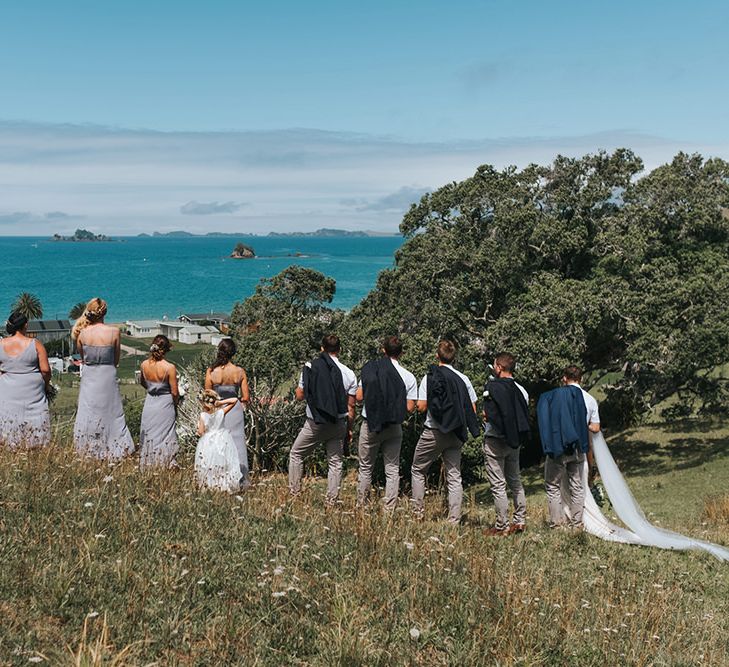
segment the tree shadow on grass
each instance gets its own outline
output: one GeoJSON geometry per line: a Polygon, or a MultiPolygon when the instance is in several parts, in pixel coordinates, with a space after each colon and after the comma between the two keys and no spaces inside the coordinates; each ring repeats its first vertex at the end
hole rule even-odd
{"type": "Polygon", "coordinates": [[[656,440],[647,440],[635,437],[634,432],[628,431],[610,440],[608,446],[623,474],[633,476],[653,475],[688,469],[712,462],[716,459],[729,455],[729,438],[725,433],[713,435],[711,431],[706,429],[706,422],[698,423],[687,421],[668,424],[656,424],[656,440]],[[669,437],[677,433],[687,434],[677,437],[669,437]]]}

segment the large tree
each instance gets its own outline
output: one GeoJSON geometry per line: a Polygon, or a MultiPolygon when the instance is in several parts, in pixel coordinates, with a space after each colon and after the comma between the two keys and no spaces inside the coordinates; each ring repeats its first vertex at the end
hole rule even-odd
{"type": "Polygon", "coordinates": [[[623,374],[611,390],[622,397],[630,391],[632,409],[657,402],[677,389],[706,388],[706,369],[729,358],[729,313],[723,304],[729,291],[729,254],[727,208],[729,204],[729,166],[726,162],[679,154],[671,163],[638,180],[643,163],[632,152],[623,149],[610,154],[603,152],[578,159],[558,157],[551,166],[500,170],[484,165],[465,181],[449,184],[424,197],[407,212],[400,228],[407,240],[397,254],[394,269],[381,273],[376,287],[351,314],[345,326],[363,360],[375,350],[379,337],[389,331],[402,331],[406,340],[406,362],[422,371],[439,336],[453,337],[461,346],[461,364],[480,382],[486,375],[484,362],[501,349],[510,349],[520,359],[520,378],[533,386],[554,384],[565,364],[576,361],[596,375],[613,370],[623,374]]]}
{"type": "Polygon", "coordinates": [[[293,378],[303,363],[318,350],[321,338],[342,316],[326,306],[332,301],[336,289],[335,281],[316,271],[293,265],[273,277],[261,280],[253,295],[234,307],[231,320],[235,339],[238,345],[240,361],[259,379],[265,379],[273,388],[293,378]]]}

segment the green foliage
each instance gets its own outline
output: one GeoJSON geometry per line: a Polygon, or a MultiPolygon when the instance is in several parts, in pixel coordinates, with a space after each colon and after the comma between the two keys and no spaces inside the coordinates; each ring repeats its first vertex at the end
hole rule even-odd
{"type": "Polygon", "coordinates": [[[43,314],[43,308],[40,299],[34,294],[27,292],[21,292],[17,297],[11,308],[13,312],[18,311],[27,317],[27,318],[32,320],[41,318],[43,314]]]}
{"type": "Polygon", "coordinates": [[[360,363],[372,356],[382,335],[398,330],[406,344],[405,364],[421,372],[439,337],[450,337],[461,345],[459,363],[478,382],[484,378],[484,363],[500,350],[511,350],[519,361],[519,379],[534,389],[557,383],[566,364],[579,362],[588,372],[628,370],[606,393],[621,421],[632,420],[679,388],[702,391],[701,372],[729,359],[729,310],[724,306],[729,286],[729,163],[683,154],[641,179],[635,179],[643,164],[632,152],[623,149],[574,159],[558,156],[551,166],[498,171],[489,166],[479,167],[474,176],[424,196],[405,216],[400,230],[409,238],[397,254],[394,269],[381,273],[376,288],[353,310],[342,327],[343,337],[358,351],[351,357],[360,363]]]}
{"type": "Polygon", "coordinates": [[[86,307],[86,302],[78,302],[71,308],[69,312],[68,317],[73,320],[79,319],[85,311],[86,307]]]}
{"type": "Polygon", "coordinates": [[[272,278],[261,280],[254,294],[241,303],[235,305],[232,315],[232,333],[238,346],[237,361],[255,378],[274,391],[283,383],[293,384],[303,363],[310,358],[319,350],[321,337],[335,327],[341,319],[341,314],[328,308],[324,304],[330,303],[335,293],[335,281],[316,271],[296,266],[291,266],[272,278]]]}
{"type": "Polygon", "coordinates": [[[127,426],[132,437],[135,442],[139,442],[139,439],[141,427],[141,418],[144,405],[144,399],[134,398],[136,399],[125,399],[123,403],[124,414],[127,426]]]}

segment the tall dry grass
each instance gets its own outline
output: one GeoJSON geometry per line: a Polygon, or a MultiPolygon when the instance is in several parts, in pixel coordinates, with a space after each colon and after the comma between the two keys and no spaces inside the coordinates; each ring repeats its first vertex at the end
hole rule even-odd
{"type": "MultiPolygon", "coordinates": [[[[452,528],[443,522],[443,499],[436,493],[428,495],[426,521],[413,522],[405,505],[389,519],[376,508],[354,510],[354,475],[347,476],[340,509],[325,509],[321,481],[310,481],[301,497],[290,502],[283,475],[262,476],[244,496],[229,496],[196,490],[193,483],[188,452],[181,471],[141,474],[132,460],[113,467],[76,460],[68,448],[56,446],[42,452],[0,454],[0,654],[3,664],[140,665],[717,665],[729,665],[729,567],[706,556],[608,544],[583,535],[549,531],[543,524],[543,498],[540,492],[529,496],[530,527],[524,535],[503,539],[485,538],[483,529],[492,518],[491,508],[469,492],[465,525],[452,528]]],[[[729,527],[715,526],[712,538],[729,542],[729,527]]],[[[696,501],[697,526],[705,508],[696,501]]]]}

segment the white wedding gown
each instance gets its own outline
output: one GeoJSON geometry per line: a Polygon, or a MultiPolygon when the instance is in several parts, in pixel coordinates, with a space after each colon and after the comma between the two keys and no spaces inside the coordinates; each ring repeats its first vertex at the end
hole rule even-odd
{"type": "Polygon", "coordinates": [[[240,490],[241,475],[240,462],[235,442],[230,432],[223,427],[224,411],[221,409],[211,414],[205,413],[201,415],[206,428],[205,432],[198,442],[195,453],[195,473],[197,481],[200,486],[232,493],[240,490]]]}
{"type": "MultiPolygon", "coordinates": [[[[669,530],[658,528],[648,521],[629,489],[612,456],[601,432],[592,434],[592,448],[601,479],[616,515],[628,528],[623,528],[612,523],[604,516],[591,494],[587,482],[588,470],[586,461],[583,470],[583,484],[586,490],[583,520],[585,531],[605,540],[670,549],[684,550],[689,549],[706,551],[723,561],[729,561],[729,549],[709,542],[688,537],[669,530]]],[[[565,477],[562,486],[562,495],[565,508],[569,506],[569,492],[565,477]]]]}

